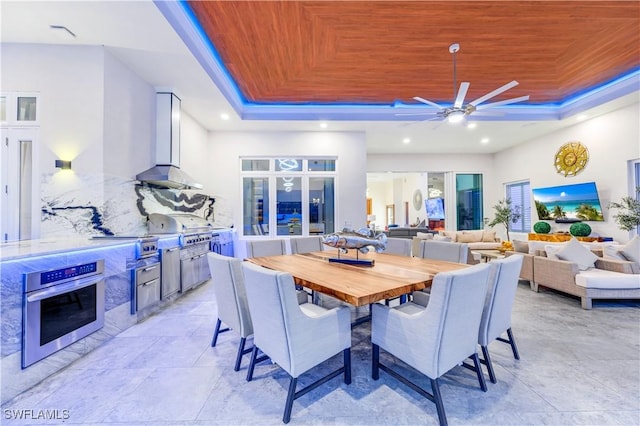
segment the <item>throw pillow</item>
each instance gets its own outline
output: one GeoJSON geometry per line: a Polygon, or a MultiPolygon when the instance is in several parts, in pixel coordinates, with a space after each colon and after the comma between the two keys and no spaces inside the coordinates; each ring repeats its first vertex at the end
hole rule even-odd
{"type": "Polygon", "coordinates": [[[546,253],[546,257],[550,259],[556,260],[560,260],[557,255],[558,251],[563,247],[561,247],[557,245],[545,245],[544,248],[544,252],[546,253]]]}
{"type": "Polygon", "coordinates": [[[452,241],[450,237],[445,236],[441,235],[434,235],[433,239],[434,241],[438,241],[451,242],[452,241]]]}
{"type": "Polygon", "coordinates": [[[433,236],[435,236],[431,233],[417,232],[416,235],[417,238],[422,239],[433,239],[433,236]]]}
{"type": "Polygon", "coordinates": [[[640,263],[640,236],[636,235],[635,237],[626,244],[624,246],[621,250],[621,254],[628,260],[640,263]]]}
{"type": "Polygon", "coordinates": [[[523,241],[515,240],[513,242],[514,247],[514,251],[522,253],[528,253],[529,251],[529,245],[527,241],[523,241]]]}
{"type": "Polygon", "coordinates": [[[462,232],[457,235],[457,237],[456,241],[460,243],[468,243],[479,242],[478,236],[471,233],[466,232],[462,232]]]}
{"type": "Polygon", "coordinates": [[[483,237],[483,231],[479,230],[480,231],[463,231],[462,234],[468,238],[472,238],[470,239],[472,240],[467,242],[481,242],[483,237]]]}
{"type": "Polygon", "coordinates": [[[582,245],[577,239],[573,238],[557,252],[557,257],[563,260],[566,260],[577,264],[580,270],[586,270],[594,267],[595,261],[599,258],[587,248],[582,245]]]}
{"type": "Polygon", "coordinates": [[[450,241],[455,242],[457,241],[457,232],[455,231],[440,231],[440,234],[446,237],[450,238],[450,241]]]}
{"type": "Polygon", "coordinates": [[[607,259],[620,260],[625,261],[627,260],[625,256],[621,253],[623,246],[617,245],[608,245],[604,247],[604,258],[607,259]]]}
{"type": "Polygon", "coordinates": [[[483,231],[482,236],[482,242],[496,242],[496,231],[483,231]]]}

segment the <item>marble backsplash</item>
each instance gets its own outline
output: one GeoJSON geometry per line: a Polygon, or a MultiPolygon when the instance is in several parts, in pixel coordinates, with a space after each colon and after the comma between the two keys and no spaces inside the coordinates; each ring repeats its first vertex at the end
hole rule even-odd
{"type": "Polygon", "coordinates": [[[147,233],[146,218],[150,213],[190,213],[207,219],[215,227],[229,227],[233,226],[232,211],[227,200],[195,190],[164,189],[143,185],[137,181],[99,174],[73,174],[69,176],[62,176],[58,173],[44,175],[41,184],[42,201],[41,216],[41,238],[71,237],[97,235],[139,235],[147,233]]]}

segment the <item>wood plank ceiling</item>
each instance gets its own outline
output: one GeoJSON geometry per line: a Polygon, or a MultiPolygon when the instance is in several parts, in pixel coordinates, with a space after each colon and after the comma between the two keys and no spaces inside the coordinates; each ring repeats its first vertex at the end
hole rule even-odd
{"type": "Polygon", "coordinates": [[[392,104],[397,100],[410,103],[415,95],[437,102],[450,103],[454,100],[453,65],[449,45],[456,42],[462,47],[457,55],[457,82],[467,81],[471,84],[466,100],[475,99],[515,79],[521,83],[491,101],[530,95],[529,104],[560,102],[640,67],[640,3],[635,1],[188,1],[189,5],[247,101],[261,103],[357,103],[392,104]]]}

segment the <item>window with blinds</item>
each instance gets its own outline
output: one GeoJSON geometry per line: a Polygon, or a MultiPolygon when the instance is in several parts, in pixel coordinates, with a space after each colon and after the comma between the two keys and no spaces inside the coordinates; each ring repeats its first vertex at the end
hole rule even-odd
{"type": "Polygon", "coordinates": [[[525,181],[506,185],[506,196],[511,199],[511,204],[514,209],[517,207],[521,215],[517,221],[511,225],[511,230],[514,232],[523,232],[528,233],[531,229],[531,193],[529,181],[525,181]]]}

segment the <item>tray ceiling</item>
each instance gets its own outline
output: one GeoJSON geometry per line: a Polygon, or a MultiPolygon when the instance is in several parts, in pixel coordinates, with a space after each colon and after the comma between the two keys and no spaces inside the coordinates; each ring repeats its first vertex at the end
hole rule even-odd
{"type": "Polygon", "coordinates": [[[413,103],[412,98],[418,96],[440,103],[452,103],[454,95],[452,56],[447,48],[455,41],[462,47],[457,55],[457,82],[466,81],[471,83],[467,99],[479,97],[515,79],[519,85],[496,97],[493,101],[530,94],[529,104],[556,104],[583,93],[640,67],[640,15],[637,1],[505,1],[188,1],[189,5],[246,102],[255,103],[380,104],[413,103]]]}

